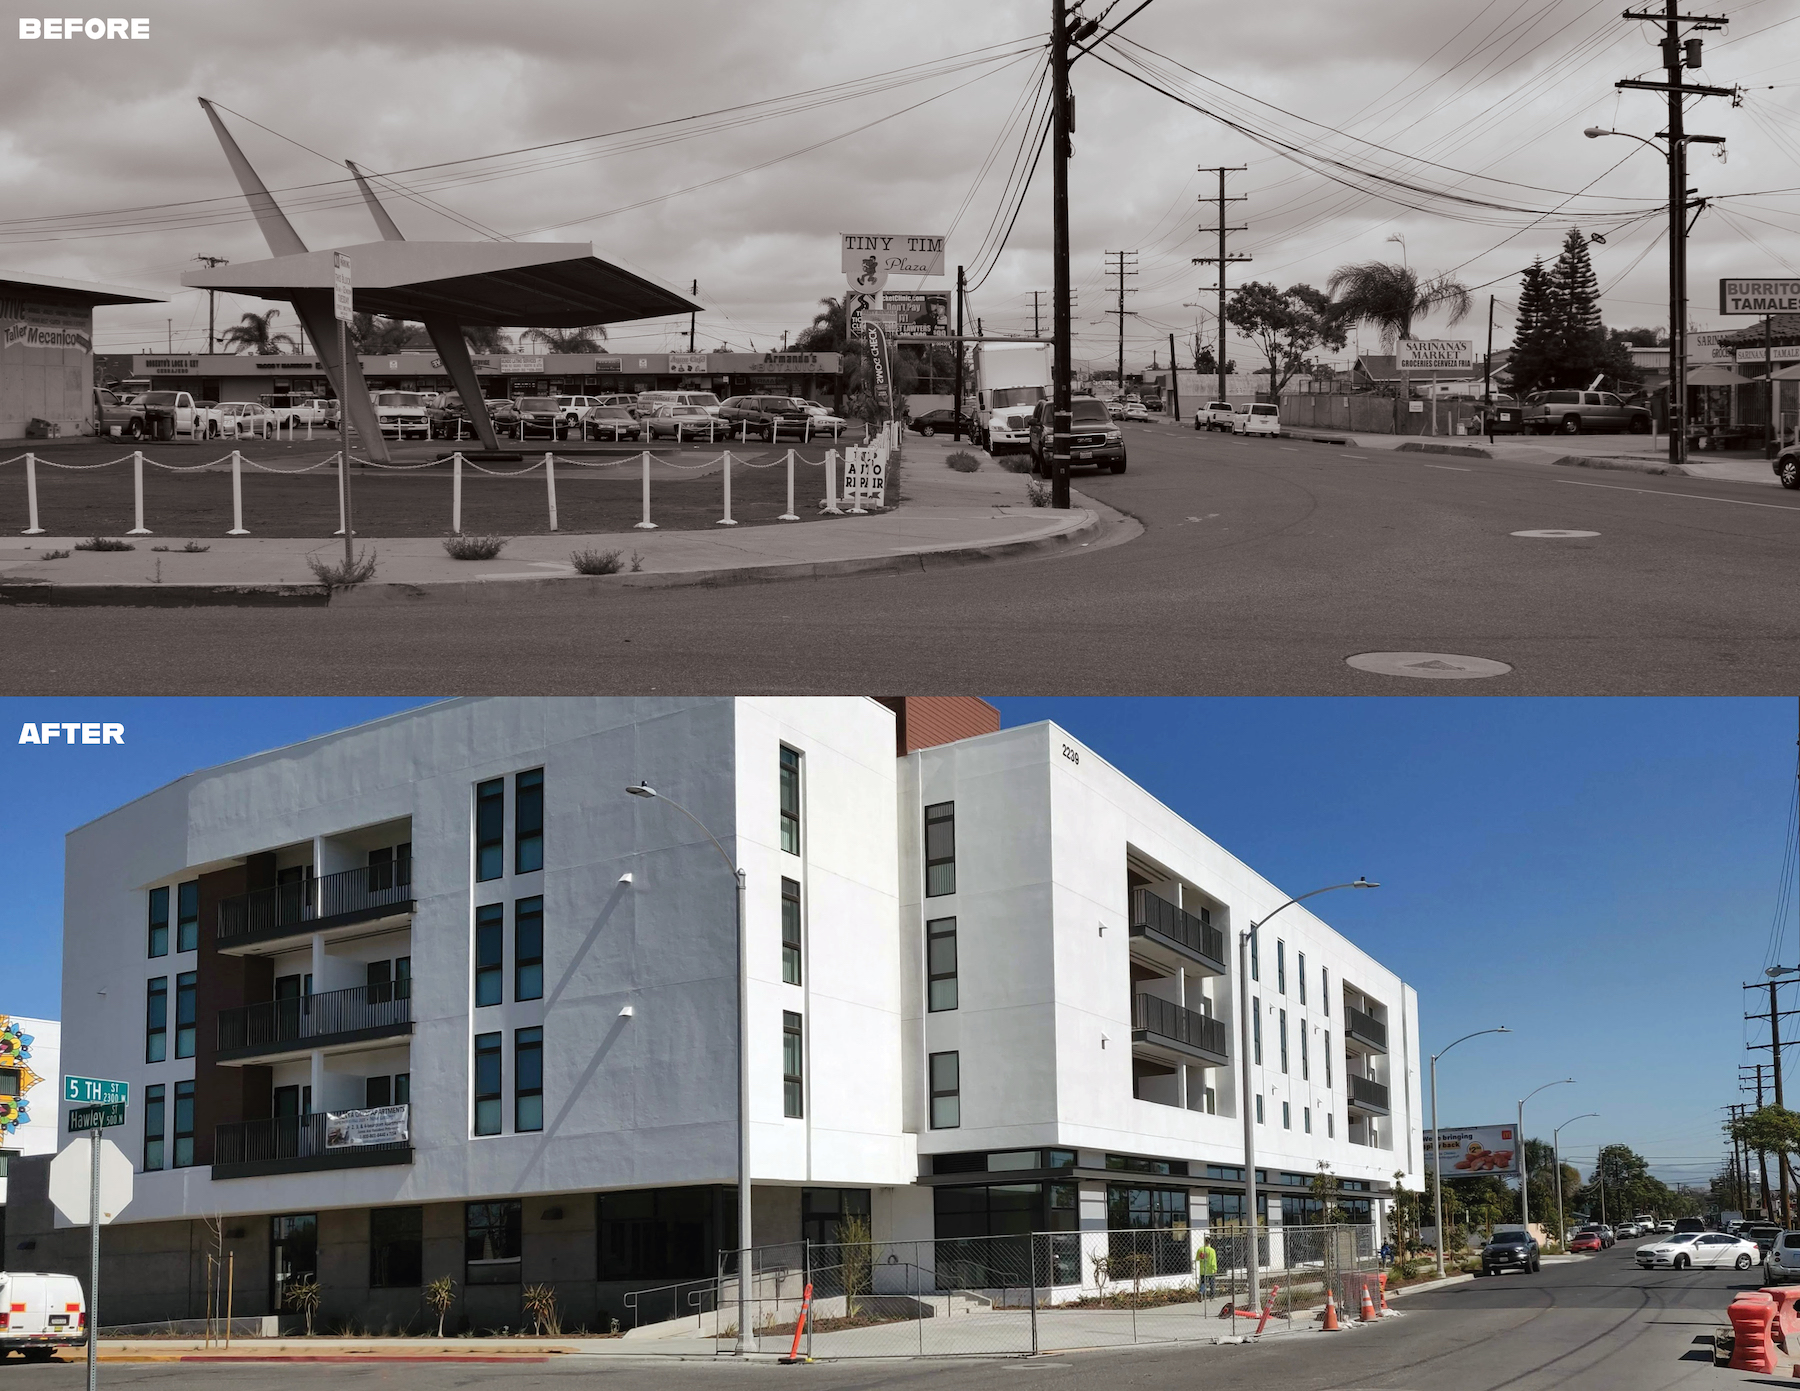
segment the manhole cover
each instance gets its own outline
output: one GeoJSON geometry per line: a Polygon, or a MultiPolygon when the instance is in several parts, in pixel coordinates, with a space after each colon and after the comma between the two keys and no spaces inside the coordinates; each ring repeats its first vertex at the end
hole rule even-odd
{"type": "Polygon", "coordinates": [[[1378,674],[1426,679],[1470,679],[1500,676],[1511,672],[1512,667],[1505,663],[1483,658],[1451,654],[1408,652],[1370,652],[1350,656],[1345,661],[1354,668],[1378,674]]]}
{"type": "Polygon", "coordinates": [[[1511,536],[1527,538],[1592,538],[1601,534],[1597,532],[1585,530],[1555,529],[1534,529],[1511,532],[1511,536]]]}

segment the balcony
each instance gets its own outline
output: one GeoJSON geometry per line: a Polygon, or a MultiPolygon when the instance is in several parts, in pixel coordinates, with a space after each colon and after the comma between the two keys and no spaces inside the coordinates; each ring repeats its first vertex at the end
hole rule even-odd
{"type": "Polygon", "coordinates": [[[217,1062],[271,1062],[308,1055],[314,1050],[342,1051],[412,1035],[410,980],[362,986],[307,996],[285,998],[219,1012],[217,1062]]]}
{"type": "Polygon", "coordinates": [[[414,1155],[410,1137],[410,1107],[382,1108],[406,1113],[397,1125],[387,1127],[405,1137],[368,1143],[347,1143],[351,1136],[342,1125],[332,1126],[324,1113],[216,1125],[212,1178],[221,1179],[412,1163],[414,1155]]]}
{"type": "Polygon", "coordinates": [[[1386,1116],[1389,1112],[1389,1089],[1386,1085],[1362,1076],[1351,1074],[1349,1080],[1350,1105],[1362,1111],[1386,1116]]]}
{"type": "Polygon", "coordinates": [[[408,917],[414,910],[410,860],[349,870],[301,882],[280,884],[219,902],[215,943],[222,952],[251,955],[266,944],[283,942],[296,936],[323,933],[408,917]]]}
{"type": "Polygon", "coordinates": [[[1229,1063],[1227,1027],[1222,1022],[1154,996],[1138,994],[1133,996],[1132,1041],[1182,1063],[1198,1063],[1205,1066],[1225,1066],[1229,1063]]]}
{"type": "Polygon", "coordinates": [[[1197,965],[1206,973],[1223,976],[1227,973],[1224,933],[1208,921],[1173,904],[1146,889],[1132,890],[1129,932],[1135,947],[1146,946],[1169,957],[1169,964],[1197,965]]]}
{"type": "Polygon", "coordinates": [[[1345,1036],[1348,1041],[1361,1045],[1366,1051],[1387,1053],[1387,1027],[1370,1015],[1346,1005],[1345,1010],[1345,1036]]]}

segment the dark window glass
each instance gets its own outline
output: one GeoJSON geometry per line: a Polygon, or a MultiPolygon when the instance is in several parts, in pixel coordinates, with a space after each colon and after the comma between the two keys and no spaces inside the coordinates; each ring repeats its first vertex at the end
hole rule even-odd
{"type": "Polygon", "coordinates": [[[382,1075],[365,1078],[365,1090],[364,1107],[369,1108],[387,1107],[392,1104],[392,1080],[390,1076],[382,1075]]]}
{"type": "Polygon", "coordinates": [[[1303,1007],[1307,1002],[1306,966],[1305,956],[1302,952],[1297,954],[1296,964],[1299,1001],[1303,1007]]]}
{"type": "Polygon", "coordinates": [[[783,1011],[783,1051],[784,1115],[789,1118],[803,1117],[803,1103],[804,1097],[802,1019],[797,1012],[783,1011]]]}
{"type": "Polygon", "coordinates": [[[780,780],[780,838],[782,851],[793,854],[800,854],[800,754],[784,745],[780,750],[779,776],[780,780]]]}
{"type": "Polygon", "coordinates": [[[1251,980],[1260,981],[1259,938],[1259,930],[1254,926],[1250,929],[1249,942],[1251,980]]]}
{"type": "Polygon", "coordinates": [[[544,774],[542,768],[519,773],[515,779],[515,874],[541,870],[543,866],[543,802],[544,774]]]}
{"type": "Polygon", "coordinates": [[[149,979],[147,991],[146,1031],[146,1061],[153,1063],[165,1060],[167,1041],[167,976],[149,979]]]}
{"type": "Polygon", "coordinates": [[[395,998],[402,999],[410,998],[411,967],[410,956],[402,956],[395,959],[394,966],[395,998]]]}
{"type": "Polygon", "coordinates": [[[474,1041],[474,1105],[475,1135],[493,1135],[501,1133],[502,1068],[500,1032],[476,1035],[474,1041]]]}
{"type": "Polygon", "coordinates": [[[542,1075],[543,1071],[543,1029],[538,1027],[515,1030],[515,1132],[539,1132],[543,1127],[542,1075]]]}
{"type": "Polygon", "coordinates": [[[954,893],[956,889],[954,803],[941,803],[925,808],[926,896],[940,896],[954,893]]]}
{"type": "Polygon", "coordinates": [[[411,883],[411,842],[406,842],[395,846],[395,866],[394,877],[396,887],[409,887],[411,883]]]}
{"type": "Polygon", "coordinates": [[[468,1284],[507,1284],[518,1283],[522,1240],[522,1214],[520,1201],[472,1203],[466,1204],[465,1248],[466,1276],[468,1284]]]}
{"type": "Polygon", "coordinates": [[[1331,999],[1328,968],[1321,968],[1321,986],[1322,1008],[1325,1015],[1329,1016],[1331,1012],[1331,999]]]}
{"type": "Polygon", "coordinates": [[[797,985],[802,983],[802,948],[800,886],[798,882],[784,877],[781,882],[782,890],[782,976],[785,983],[797,985]]]}
{"type": "Polygon", "coordinates": [[[504,945],[504,906],[500,904],[482,905],[477,909],[475,955],[475,1005],[479,1007],[501,1004],[503,996],[504,945]]]}
{"type": "Polygon", "coordinates": [[[196,1001],[196,972],[184,972],[176,976],[176,1028],[175,1057],[180,1058],[190,1058],[194,1056],[195,1046],[196,1001]]]}
{"type": "Polygon", "coordinates": [[[1329,1030],[1324,1035],[1324,1079],[1326,1088],[1330,1089],[1333,1085],[1332,1076],[1332,1056],[1329,1030]]]}
{"type": "Polygon", "coordinates": [[[370,1286],[376,1288],[418,1288],[422,1282],[422,1248],[423,1208],[415,1207],[377,1208],[370,1210],[370,1286]]]}
{"type": "Polygon", "coordinates": [[[198,880],[179,884],[177,891],[177,943],[176,948],[177,952],[195,951],[197,947],[199,905],[198,900],[198,880]]]}
{"type": "Polygon", "coordinates": [[[194,1159],[194,1081],[176,1082],[174,1091],[173,1168],[192,1167],[194,1159]]]}
{"type": "Polygon", "coordinates": [[[1277,985],[1278,993],[1286,994],[1285,948],[1285,940],[1277,939],[1277,985]]]}
{"type": "Polygon", "coordinates": [[[541,999],[543,995],[543,900],[540,895],[518,900],[515,905],[515,1000],[541,999]]]}
{"type": "Polygon", "coordinates": [[[1259,1091],[1255,1097],[1255,1119],[1258,1124],[1264,1123],[1264,1098],[1259,1091]]]}
{"type": "Polygon", "coordinates": [[[146,1087],[144,1097],[144,1145],[142,1167],[144,1171],[162,1170],[165,1162],[165,1084],[154,1084],[146,1087]]]}
{"type": "Polygon", "coordinates": [[[166,886],[149,891],[148,932],[148,955],[153,958],[165,956],[168,951],[169,904],[170,892],[166,886]]]}
{"type": "Polygon", "coordinates": [[[930,1054],[929,1059],[930,1110],[930,1128],[935,1129],[959,1128],[960,1124],[960,1079],[959,1052],[951,1051],[930,1054]]]}
{"type": "Polygon", "coordinates": [[[367,858],[368,862],[367,884],[369,893],[373,894],[391,890],[395,882],[394,851],[392,847],[369,850],[367,858]]]}
{"type": "Polygon", "coordinates": [[[410,1073],[394,1074],[393,1099],[393,1105],[406,1105],[410,1103],[410,1073]]]}
{"type": "Polygon", "coordinates": [[[958,980],[956,918],[945,918],[927,922],[928,1009],[933,1012],[955,1010],[958,1006],[958,980]]]}
{"type": "Polygon", "coordinates": [[[1279,1013],[1278,1021],[1279,1033],[1280,1066],[1283,1073],[1289,1071],[1287,1011],[1283,1008],[1279,1013]]]}
{"type": "Polygon", "coordinates": [[[1310,1080],[1309,1050],[1307,1033],[1304,1020],[1299,1032],[1301,1071],[1303,1080],[1310,1080]]]}
{"type": "Polygon", "coordinates": [[[1262,1048],[1262,1031],[1261,1022],[1260,999],[1253,996],[1251,1008],[1252,1012],[1252,1021],[1253,1059],[1256,1065],[1261,1065],[1263,1061],[1262,1048]]]}
{"type": "Polygon", "coordinates": [[[487,881],[501,877],[504,867],[504,779],[495,779],[478,784],[476,791],[476,881],[487,881]]]}
{"type": "Polygon", "coordinates": [[[633,1279],[666,1282],[702,1277],[716,1279],[719,1247],[736,1245],[736,1194],[732,1188],[693,1186],[676,1188],[638,1189],[600,1194],[597,1199],[597,1237],[598,1273],[601,1280],[633,1279]]]}

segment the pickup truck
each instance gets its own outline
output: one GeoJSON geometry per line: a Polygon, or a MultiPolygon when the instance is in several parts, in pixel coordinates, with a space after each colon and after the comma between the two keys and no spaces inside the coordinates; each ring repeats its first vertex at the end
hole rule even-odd
{"type": "Polygon", "coordinates": [[[1598,391],[1550,390],[1531,393],[1525,399],[1523,410],[1523,427],[1536,433],[1560,433],[1572,435],[1588,432],[1615,432],[1648,433],[1652,425],[1649,408],[1627,405],[1614,393],[1598,391]]]}
{"type": "Polygon", "coordinates": [[[108,436],[116,429],[121,436],[141,439],[148,433],[141,396],[118,393],[106,388],[94,388],[96,434],[108,436]]]}

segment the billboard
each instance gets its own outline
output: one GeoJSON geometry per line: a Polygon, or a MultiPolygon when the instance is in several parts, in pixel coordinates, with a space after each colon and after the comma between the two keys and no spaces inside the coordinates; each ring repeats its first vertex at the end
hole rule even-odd
{"type": "Polygon", "coordinates": [[[1720,314],[1763,315],[1800,312],[1800,279],[1787,278],[1732,279],[1723,277],[1720,282],[1720,314]]]}
{"type": "Polygon", "coordinates": [[[1474,365],[1473,340],[1421,340],[1403,339],[1397,345],[1397,368],[1402,371],[1472,370],[1474,365]]]}
{"type": "Polygon", "coordinates": [[[841,233],[841,269],[861,288],[879,288],[876,281],[890,275],[940,276],[944,274],[945,236],[902,234],[841,233]]]}
{"type": "MultiPolygon", "coordinates": [[[[1521,1173],[1521,1146],[1516,1139],[1516,1127],[1511,1124],[1445,1129],[1436,1132],[1438,1147],[1444,1159],[1443,1176],[1447,1179],[1485,1175],[1516,1177],[1521,1173]]],[[[1428,1169],[1437,1169],[1437,1155],[1433,1151],[1433,1132],[1427,1131],[1424,1138],[1425,1163],[1428,1169]]]]}
{"type": "Polygon", "coordinates": [[[951,338],[953,331],[949,291],[920,291],[912,292],[886,291],[881,298],[881,309],[894,312],[898,335],[951,338]]]}

